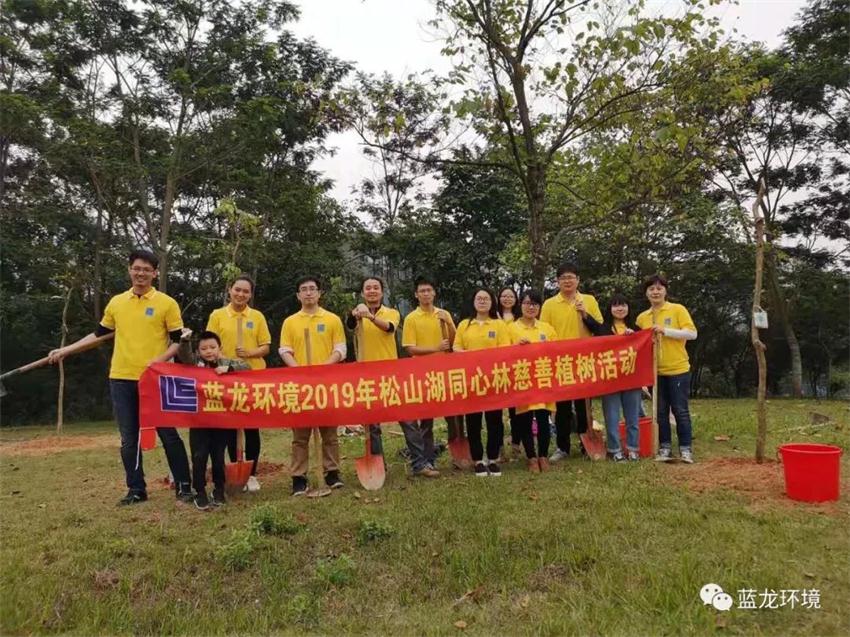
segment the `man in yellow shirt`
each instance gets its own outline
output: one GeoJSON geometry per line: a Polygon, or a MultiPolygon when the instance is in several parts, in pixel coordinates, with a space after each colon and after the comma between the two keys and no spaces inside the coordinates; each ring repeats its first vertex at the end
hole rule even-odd
{"type": "MultiPolygon", "coordinates": [[[[384,289],[383,280],[376,276],[369,276],[364,279],[361,288],[361,294],[364,301],[352,310],[346,320],[346,326],[359,332],[359,338],[355,335],[359,361],[397,360],[398,356],[396,344],[396,335],[400,322],[399,312],[382,304],[384,289]]],[[[439,477],[439,473],[429,462],[425,455],[425,447],[421,429],[416,422],[403,421],[399,423],[406,439],[413,475],[431,478],[439,477]]],[[[383,455],[383,449],[380,424],[366,425],[367,433],[370,437],[371,451],[376,454],[383,455]]]]}
{"type": "MultiPolygon", "coordinates": [[[[232,281],[228,291],[230,301],[227,306],[214,310],[209,316],[206,330],[216,333],[221,341],[221,350],[224,357],[232,359],[241,359],[253,369],[266,369],[265,356],[269,353],[271,338],[266,319],[260,311],[248,305],[254,296],[254,280],[246,274],[241,274],[232,281]]],[[[245,460],[252,462],[252,471],[244,490],[250,492],[259,491],[260,485],[256,477],[258,461],[261,449],[260,430],[248,428],[243,430],[245,435],[245,460]]],[[[228,451],[232,462],[237,461],[237,429],[232,429],[226,434],[228,451]]]]}
{"type": "Polygon", "coordinates": [[[666,462],[672,460],[672,436],[669,415],[672,409],[676,424],[680,455],[683,462],[690,464],[694,461],[691,447],[692,441],[692,426],[688,403],[690,384],[690,367],[685,341],[697,339],[697,329],[684,305],[667,302],[668,281],[662,275],[656,274],[645,280],[644,289],[651,306],[637,317],[636,324],[642,329],[651,329],[660,336],[660,347],[658,360],[657,417],[659,432],[659,451],[656,460],[666,462]]]}
{"type": "MultiPolygon", "coordinates": [[[[553,326],[560,340],[565,340],[590,337],[603,321],[600,309],[596,300],[592,295],[580,293],[578,289],[580,281],[578,269],[575,264],[567,262],[560,265],[557,271],[558,294],[545,301],[540,316],[540,320],[553,326]]],[[[588,401],[582,399],[573,401],[567,400],[557,402],[555,418],[556,430],[556,449],[550,458],[551,463],[569,457],[570,445],[570,433],[575,422],[575,431],[579,434],[586,432],[588,416],[588,401]]],[[[580,443],[581,455],[586,455],[584,448],[580,443]]]]}
{"type": "MultiPolygon", "coordinates": [[[[301,310],[284,320],[281,330],[279,353],[285,365],[292,367],[310,364],[314,365],[335,364],[345,360],[346,354],[346,341],[342,322],[338,316],[320,307],[319,302],[322,292],[320,279],[314,276],[304,276],[296,282],[296,295],[301,304],[301,310]],[[308,351],[305,331],[309,334],[312,360],[307,361],[308,351]]],[[[305,495],[308,484],[307,477],[311,428],[292,429],[292,453],[291,468],[293,496],[305,495]]],[[[324,478],[327,485],[333,489],[344,487],[339,474],[340,465],[339,446],[336,427],[319,427],[322,443],[324,478]]]]}
{"type": "MultiPolygon", "coordinates": [[[[402,344],[409,356],[441,355],[451,351],[455,335],[455,325],[448,311],[435,307],[436,285],[429,277],[419,276],[414,280],[414,294],[419,306],[405,317],[402,344]]],[[[433,419],[423,419],[418,423],[425,445],[425,455],[430,466],[436,467],[436,450],[433,433],[433,419]]],[[[448,439],[452,440],[460,434],[462,423],[462,417],[454,416],[446,416],[448,431],[448,439]]]]}
{"type": "MultiPolygon", "coordinates": [[[[128,491],[127,495],[119,501],[120,505],[136,504],[148,500],[141,453],[138,444],[140,427],[138,381],[145,369],[153,363],[167,361],[175,355],[179,347],[183,323],[179,307],[174,299],[154,288],[152,284],[158,273],[158,259],[152,252],[137,249],[129,254],[128,269],[132,288],[111,298],[104,311],[103,317],[95,332],[66,347],[54,350],[48,355],[52,364],[58,362],[72,349],[93,341],[98,337],[114,331],[115,340],[109,376],[113,407],[121,439],[121,454],[128,491]]],[[[189,465],[184,443],[175,428],[158,428],[157,432],[161,440],[174,481],[178,500],[185,502],[192,502],[189,465]]]]}

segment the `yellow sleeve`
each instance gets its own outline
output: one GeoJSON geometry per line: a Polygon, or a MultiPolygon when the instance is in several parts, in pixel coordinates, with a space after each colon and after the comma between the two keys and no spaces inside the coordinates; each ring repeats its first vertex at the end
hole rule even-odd
{"type": "Polygon", "coordinates": [[[678,329],[687,329],[696,332],[697,329],[687,309],[682,305],[678,305],[676,318],[678,323],[678,329]]]}
{"type": "Polygon", "coordinates": [[[294,341],[292,333],[291,322],[289,319],[285,319],[281,327],[280,342],[279,347],[283,348],[287,348],[294,351],[294,341]]]}
{"type": "Polygon", "coordinates": [[[114,307],[113,302],[114,301],[110,300],[107,305],[104,311],[100,324],[104,327],[110,330],[116,330],[115,326],[114,307]]]}
{"type": "Polygon", "coordinates": [[[417,346],[416,321],[412,314],[408,314],[403,327],[402,336],[402,347],[417,346]]]}
{"type": "Polygon", "coordinates": [[[586,309],[589,315],[596,319],[599,323],[603,323],[602,315],[597,301],[592,295],[589,300],[591,301],[586,309]]]}
{"type": "Polygon", "coordinates": [[[543,304],[540,315],[539,320],[543,322],[549,323],[551,324],[550,316],[551,312],[551,305],[548,299],[543,304]]]}
{"type": "Polygon", "coordinates": [[[466,330],[469,324],[469,320],[462,320],[458,326],[456,332],[454,343],[455,348],[457,348],[459,344],[462,351],[466,349],[463,341],[466,330]]]}
{"type": "Polygon", "coordinates": [[[257,322],[258,320],[257,335],[257,342],[259,346],[271,344],[271,337],[267,322],[263,314],[258,312],[257,322]]]}
{"type": "Polygon", "coordinates": [[[165,318],[167,331],[169,332],[183,328],[183,322],[179,306],[175,300],[171,299],[166,312],[165,318]]]}
{"type": "Polygon", "coordinates": [[[400,325],[400,313],[396,310],[392,309],[389,314],[387,321],[394,326],[394,330],[398,329],[400,325]]]}
{"type": "Polygon", "coordinates": [[[342,322],[338,316],[334,315],[331,324],[331,329],[330,334],[332,341],[332,345],[335,346],[346,343],[346,338],[342,322]]]}
{"type": "Polygon", "coordinates": [[[508,329],[508,325],[503,322],[501,324],[501,329],[498,330],[497,339],[497,346],[508,346],[512,344],[511,338],[508,329]]]}
{"type": "Polygon", "coordinates": [[[209,317],[206,325],[205,330],[214,332],[220,335],[218,328],[219,324],[218,318],[219,314],[217,310],[211,313],[209,317]]]}

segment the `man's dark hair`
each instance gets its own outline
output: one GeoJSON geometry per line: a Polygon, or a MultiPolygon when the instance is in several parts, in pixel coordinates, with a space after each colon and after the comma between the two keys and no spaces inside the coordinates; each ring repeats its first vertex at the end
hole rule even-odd
{"type": "Polygon", "coordinates": [[[417,291],[420,286],[424,285],[428,285],[432,287],[436,291],[437,286],[432,278],[424,275],[419,275],[414,280],[414,291],[417,291]]]}
{"type": "Polygon", "coordinates": [[[659,273],[655,273],[646,279],[643,284],[643,288],[644,294],[651,285],[659,284],[662,285],[665,289],[669,289],[668,280],[664,276],[659,273]]]}
{"type": "Polygon", "coordinates": [[[221,342],[219,335],[212,331],[206,330],[201,333],[199,337],[198,344],[205,340],[215,340],[220,348],[221,342]]]}
{"type": "Polygon", "coordinates": [[[159,264],[159,260],[155,254],[149,250],[137,249],[131,252],[128,257],[128,265],[132,265],[136,260],[142,260],[146,262],[156,270],[159,264]]]}
{"type": "Polygon", "coordinates": [[[567,273],[572,273],[578,277],[580,273],[576,264],[572,262],[562,262],[558,267],[556,273],[556,277],[559,277],[567,273]]]}
{"type": "Polygon", "coordinates": [[[306,275],[301,277],[297,280],[295,285],[296,291],[300,291],[300,287],[304,284],[309,282],[313,282],[320,291],[322,290],[322,283],[318,276],[312,275],[306,275]]]}
{"type": "Polygon", "coordinates": [[[373,275],[371,275],[363,278],[361,282],[360,290],[362,291],[364,287],[366,282],[372,280],[377,281],[380,285],[383,292],[385,288],[384,280],[381,277],[373,275]]]}
{"type": "Polygon", "coordinates": [[[231,288],[235,283],[239,281],[243,281],[247,282],[250,286],[252,295],[253,295],[255,287],[254,281],[248,274],[242,273],[234,278],[230,283],[229,288],[231,288]]]}

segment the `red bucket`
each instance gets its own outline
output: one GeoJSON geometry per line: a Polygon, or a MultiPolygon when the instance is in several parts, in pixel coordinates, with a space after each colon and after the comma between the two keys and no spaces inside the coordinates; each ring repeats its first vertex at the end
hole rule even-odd
{"type": "MultiPolygon", "coordinates": [[[[643,458],[652,457],[652,421],[651,417],[643,417],[638,420],[639,432],[639,456],[643,458]]],[[[619,426],[619,431],[622,448],[625,448],[626,442],[626,426],[624,421],[620,421],[619,426]]]]}
{"type": "Polygon", "coordinates": [[[140,428],[140,439],[139,443],[140,447],[143,451],[148,451],[154,449],[156,446],[157,433],[155,428],[140,428]]]}
{"type": "Polygon", "coordinates": [[[839,499],[840,477],[840,458],[843,450],[837,446],[821,444],[795,443],[782,445],[778,448],[782,457],[787,496],[791,499],[808,502],[834,501],[839,499]]]}

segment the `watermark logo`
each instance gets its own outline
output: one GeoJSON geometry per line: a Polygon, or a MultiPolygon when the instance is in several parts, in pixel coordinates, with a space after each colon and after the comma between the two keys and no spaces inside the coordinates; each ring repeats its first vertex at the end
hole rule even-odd
{"type": "Polygon", "coordinates": [[[700,588],[699,595],[704,605],[710,605],[715,609],[722,612],[728,611],[734,607],[743,610],[778,609],[788,606],[792,608],[820,609],[821,598],[819,589],[764,589],[760,591],[752,588],[737,589],[737,607],[733,596],[723,591],[722,587],[714,583],[709,583],[700,588]]]}

